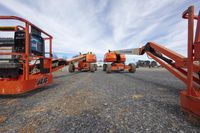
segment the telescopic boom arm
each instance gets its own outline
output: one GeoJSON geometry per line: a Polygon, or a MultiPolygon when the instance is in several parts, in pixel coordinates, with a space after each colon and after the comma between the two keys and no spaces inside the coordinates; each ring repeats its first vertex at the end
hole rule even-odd
{"type": "Polygon", "coordinates": [[[200,92],[199,88],[200,84],[200,11],[198,16],[194,16],[194,6],[190,6],[186,11],[184,11],[182,16],[183,18],[188,20],[188,52],[187,57],[185,57],[165,47],[160,45],[153,42],[149,42],[144,46],[140,48],[131,49],[119,50],[115,51],[121,53],[135,55],[142,55],[145,53],[159,63],[165,68],[182,81],[186,84],[187,88],[186,90],[180,92],[180,103],[182,107],[199,116],[200,116],[200,92]],[[195,35],[195,38],[193,34],[194,32],[194,20],[197,20],[197,25],[195,35]]]}

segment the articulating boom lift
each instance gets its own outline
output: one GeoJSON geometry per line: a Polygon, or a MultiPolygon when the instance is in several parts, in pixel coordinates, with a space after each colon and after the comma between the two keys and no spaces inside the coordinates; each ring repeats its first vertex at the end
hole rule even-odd
{"type": "Polygon", "coordinates": [[[91,52],[89,52],[85,54],[80,54],[80,55],[74,58],[75,59],[77,60],[69,61],[71,60],[67,61],[70,62],[69,67],[69,72],[71,72],[71,73],[75,71],[76,69],[80,71],[89,71],[94,72],[98,69],[97,68],[96,64],[93,63],[96,63],[96,55],[91,52]],[[74,62],[78,62],[78,67],[75,67],[74,62]]]}
{"type": "Polygon", "coordinates": [[[52,36],[42,30],[26,20],[25,19],[13,16],[0,16],[0,20],[15,20],[19,21],[26,26],[0,26],[0,32],[14,32],[14,38],[0,38],[0,60],[1,58],[0,65],[0,94],[17,94],[32,90],[43,86],[52,83],[52,69],[51,65],[52,59],[52,36]],[[45,42],[48,41],[49,45],[48,57],[45,57],[45,42]],[[45,36],[46,37],[42,37],[42,35],[45,36]]]}
{"type": "Polygon", "coordinates": [[[33,90],[52,83],[53,81],[53,77],[52,72],[59,70],[73,61],[76,61],[83,57],[72,58],[68,61],[61,59],[52,59],[52,36],[47,33],[39,28],[28,21],[22,18],[14,16],[0,16],[0,20],[16,20],[24,24],[24,26],[0,26],[0,32],[10,32],[14,33],[14,38],[0,38],[0,94],[17,94],[24,93],[28,91],[33,90]],[[49,44],[49,50],[45,52],[45,47],[49,44]]]}
{"type": "Polygon", "coordinates": [[[184,19],[188,19],[188,53],[187,57],[185,57],[166,48],[153,42],[149,42],[144,46],[141,48],[122,50],[117,51],[119,52],[129,54],[138,55],[142,55],[145,53],[159,63],[174,75],[186,84],[187,88],[187,89],[180,92],[180,105],[187,110],[199,116],[200,116],[200,63],[200,11],[197,17],[194,14],[194,6],[190,6],[186,11],[184,11],[182,16],[184,19]],[[194,20],[197,20],[197,26],[196,28],[195,39],[193,34],[194,28],[194,20]]]}
{"type": "Polygon", "coordinates": [[[108,72],[106,73],[111,73],[113,71],[122,71],[127,70],[131,73],[134,73],[136,69],[136,68],[135,64],[131,63],[128,65],[125,64],[126,58],[125,54],[117,52],[118,51],[111,51],[109,50],[104,56],[103,72],[104,71],[108,72]]]}

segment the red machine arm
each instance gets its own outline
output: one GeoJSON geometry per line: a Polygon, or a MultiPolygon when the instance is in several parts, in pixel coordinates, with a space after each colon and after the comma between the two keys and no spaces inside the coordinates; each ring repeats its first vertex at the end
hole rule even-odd
{"type": "Polygon", "coordinates": [[[182,107],[200,116],[200,93],[199,89],[200,83],[200,63],[199,65],[200,59],[200,12],[198,16],[194,16],[194,8],[195,7],[191,6],[183,13],[183,18],[189,19],[188,20],[188,53],[187,58],[172,51],[155,43],[150,42],[145,45],[141,50],[141,54],[145,52],[146,53],[151,57],[158,62],[169,71],[186,84],[187,88],[186,90],[180,92],[180,102],[182,107]],[[195,18],[197,21],[196,34],[194,39],[194,22],[195,18]]]}
{"type": "Polygon", "coordinates": [[[53,64],[52,69],[53,72],[57,71],[61,69],[67,65],[68,65],[73,62],[77,62],[86,58],[86,56],[87,55],[81,54],[79,56],[72,58],[68,60],[60,59],[54,59],[52,62],[52,66],[53,64]]]}
{"type": "Polygon", "coordinates": [[[145,53],[152,58],[162,65],[165,68],[182,81],[186,84],[187,88],[186,90],[180,92],[180,103],[182,107],[199,116],[200,116],[200,88],[199,90],[200,84],[200,11],[198,16],[194,16],[194,6],[190,6],[187,10],[183,12],[183,17],[184,19],[188,19],[188,52],[187,57],[185,57],[164,47],[153,42],[149,42],[144,46],[142,48],[123,50],[119,50],[118,52],[129,54],[139,55],[143,55],[145,53]],[[195,36],[194,38],[194,20],[197,20],[197,24],[195,36]]]}

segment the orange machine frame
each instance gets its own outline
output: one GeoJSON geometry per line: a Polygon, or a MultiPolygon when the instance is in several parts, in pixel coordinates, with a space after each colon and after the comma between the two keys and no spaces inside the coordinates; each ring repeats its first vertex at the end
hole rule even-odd
{"type": "Polygon", "coordinates": [[[25,26],[24,27],[20,26],[16,26],[16,28],[12,28],[6,27],[8,28],[2,28],[0,31],[15,31],[19,28],[23,28],[25,32],[25,53],[21,53],[9,52],[11,53],[5,52],[1,52],[0,55],[19,55],[23,61],[22,66],[23,64],[23,74],[16,79],[14,78],[1,78],[0,81],[1,86],[0,87],[0,94],[18,94],[26,92],[49,84],[52,83],[52,66],[51,68],[52,62],[52,39],[53,37],[44,31],[28,21],[22,18],[14,16],[0,16],[0,20],[16,20],[21,22],[24,23],[25,26]],[[49,58],[47,58],[44,56],[30,56],[29,47],[30,46],[29,42],[30,26],[33,27],[39,31],[47,37],[43,38],[46,42],[47,39],[49,42],[49,58]],[[43,58],[44,60],[44,66],[49,67],[50,71],[49,73],[44,74],[40,73],[30,74],[29,71],[30,67],[29,61],[32,60],[38,59],[39,58],[43,58]]]}
{"type": "Polygon", "coordinates": [[[85,55],[85,59],[84,60],[80,60],[78,63],[78,67],[77,68],[79,71],[84,70],[89,71],[90,69],[90,67],[91,63],[95,63],[96,61],[96,56],[93,54],[89,52],[90,53],[84,54],[82,55],[85,55]]]}
{"type": "Polygon", "coordinates": [[[112,71],[116,71],[124,69],[122,70],[125,71],[130,69],[132,68],[128,65],[126,65],[122,63],[115,63],[111,66],[112,70],[112,71]]]}
{"type": "MultiPolygon", "coordinates": [[[[125,64],[126,58],[125,54],[123,54],[119,52],[119,53],[122,58],[120,62],[116,62],[112,59],[116,58],[111,56],[116,56],[116,53],[119,51],[110,51],[108,52],[104,55],[104,65],[108,63],[108,64],[111,63],[111,71],[124,71],[128,70],[128,71],[132,68],[130,67],[132,66],[128,65],[125,64]]],[[[106,72],[109,73],[111,72],[106,72]]]]}
{"type": "Polygon", "coordinates": [[[80,55],[76,57],[69,60],[67,61],[71,64],[69,65],[73,65],[75,69],[74,68],[74,72],[76,70],[80,71],[82,70],[89,71],[91,66],[91,63],[95,63],[96,61],[96,55],[91,52],[89,52],[85,54],[81,54],[80,52],[80,55]],[[76,68],[75,65],[73,63],[75,62],[78,62],[78,66],[76,68]]]}
{"type": "Polygon", "coordinates": [[[187,58],[164,47],[157,44],[153,42],[148,42],[145,46],[140,49],[139,50],[139,54],[141,55],[145,53],[151,57],[159,63],[178,78],[184,82],[187,86],[187,89],[180,92],[180,103],[182,107],[191,112],[192,112],[197,115],[200,116],[200,88],[199,90],[200,84],[200,63],[199,65],[200,59],[200,11],[197,17],[194,14],[194,6],[190,6],[183,14],[182,16],[184,19],[188,19],[188,53],[187,58]],[[197,20],[197,24],[195,38],[194,37],[194,20],[197,20]]]}

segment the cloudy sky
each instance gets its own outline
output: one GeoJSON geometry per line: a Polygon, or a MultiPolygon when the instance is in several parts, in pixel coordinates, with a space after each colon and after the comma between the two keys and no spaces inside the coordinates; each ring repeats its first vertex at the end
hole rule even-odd
{"type": "Polygon", "coordinates": [[[186,54],[187,36],[187,21],[181,18],[182,13],[189,5],[195,5],[195,12],[197,13],[200,8],[200,0],[125,0],[0,0],[0,15],[16,15],[25,18],[46,31],[54,37],[53,42],[53,51],[60,55],[66,54],[70,55],[82,52],[94,51],[100,59],[108,49],[112,50],[130,48],[134,48],[142,46],[149,41],[153,41],[165,46],[184,55],[186,54]]]}

